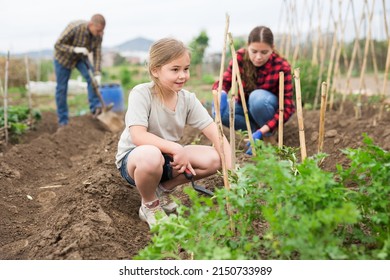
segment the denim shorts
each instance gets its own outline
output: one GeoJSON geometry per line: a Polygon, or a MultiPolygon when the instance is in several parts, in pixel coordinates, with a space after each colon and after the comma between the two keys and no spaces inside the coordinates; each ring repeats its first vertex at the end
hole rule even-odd
{"type": "MultiPolygon", "coordinates": [[[[166,154],[162,153],[163,157],[164,157],[163,172],[161,177],[160,182],[163,182],[172,179],[172,168],[170,162],[174,161],[172,157],[166,154]]],[[[128,157],[132,150],[131,150],[126,153],[126,154],[122,160],[121,165],[119,169],[121,175],[130,185],[135,186],[136,186],[136,184],[133,178],[128,174],[127,169],[127,165],[128,157]]]]}

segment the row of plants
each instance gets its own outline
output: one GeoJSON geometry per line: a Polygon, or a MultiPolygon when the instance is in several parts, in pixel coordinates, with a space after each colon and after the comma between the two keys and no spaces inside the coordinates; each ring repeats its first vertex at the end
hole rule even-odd
{"type": "MultiPolygon", "coordinates": [[[[30,109],[26,106],[9,106],[7,110],[7,127],[9,128],[10,132],[16,135],[20,135],[24,133],[29,127],[28,121],[30,117],[30,109]]],[[[3,128],[5,126],[4,111],[4,107],[0,107],[0,128],[3,128]]],[[[36,121],[41,119],[41,113],[37,110],[33,110],[31,115],[32,121],[36,121]]]]}
{"type": "Polygon", "coordinates": [[[374,144],[365,134],[363,147],[356,149],[347,149],[343,151],[350,161],[349,167],[337,166],[335,173],[322,170],[319,166],[320,161],[327,155],[321,153],[298,164],[293,155],[295,151],[285,147],[281,149],[260,143],[256,144],[257,156],[229,176],[231,184],[230,192],[223,188],[216,190],[214,198],[202,197],[190,188],[184,190],[189,196],[191,206],[179,205],[178,215],[170,215],[168,221],[154,227],[151,243],[137,254],[136,259],[200,259],[217,260],[252,259],[390,259],[390,154],[374,144]]]}

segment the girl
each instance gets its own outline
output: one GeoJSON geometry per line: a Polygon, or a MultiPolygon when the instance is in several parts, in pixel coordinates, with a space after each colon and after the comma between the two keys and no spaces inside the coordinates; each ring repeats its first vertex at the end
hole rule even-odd
{"type": "MultiPolygon", "coordinates": [[[[293,94],[291,68],[288,62],[276,53],[274,49],[274,39],[272,31],[268,27],[262,26],[258,26],[251,31],[248,37],[247,48],[242,48],[237,51],[237,58],[245,95],[254,140],[260,140],[264,135],[269,137],[277,126],[279,115],[278,110],[279,100],[279,72],[284,71],[284,121],[286,122],[291,116],[295,110],[292,98],[293,94]]],[[[227,92],[230,90],[232,82],[232,71],[233,63],[231,60],[229,66],[223,76],[221,99],[221,106],[220,104],[222,122],[225,126],[229,126],[229,112],[227,100],[227,92]]],[[[235,109],[235,121],[234,126],[236,130],[247,130],[244,113],[240,96],[238,95],[236,100],[235,109]]],[[[216,81],[213,86],[213,89],[217,89],[220,81],[216,81]]],[[[246,152],[251,155],[251,148],[246,152]]]]}
{"type": "MultiPolygon", "coordinates": [[[[188,182],[183,173],[187,168],[198,180],[216,173],[221,167],[220,146],[217,127],[210,115],[193,93],[186,91],[183,87],[190,77],[190,53],[183,43],[175,39],[165,38],[154,43],[151,47],[149,55],[149,74],[152,81],[134,87],[129,96],[128,107],[125,118],[126,127],[119,140],[116,158],[116,164],[122,176],[130,184],[136,186],[142,199],[139,214],[141,220],[146,221],[150,227],[156,224],[156,213],[166,218],[166,213],[173,213],[178,205],[170,199],[170,193],[179,185],[188,182]],[[215,147],[198,145],[183,146],[177,143],[183,135],[184,128],[187,124],[200,130],[213,143],[215,147]]],[[[224,138],[224,149],[227,169],[231,166],[230,160],[231,148],[226,138],[224,138]]]]}

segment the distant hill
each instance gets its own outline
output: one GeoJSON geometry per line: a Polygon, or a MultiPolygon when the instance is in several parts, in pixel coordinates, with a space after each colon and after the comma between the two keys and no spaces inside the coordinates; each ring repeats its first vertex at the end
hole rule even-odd
{"type": "MultiPolygon", "coordinates": [[[[132,39],[125,42],[116,46],[110,47],[103,47],[103,54],[107,52],[130,53],[148,53],[150,47],[154,40],[145,39],[147,38],[139,37],[132,39]]],[[[54,49],[43,49],[41,50],[33,51],[21,53],[11,53],[11,56],[19,57],[23,57],[26,55],[31,58],[36,59],[52,59],[54,56],[54,49]]],[[[0,51],[0,56],[6,56],[6,53],[0,51]]]]}
{"type": "Polygon", "coordinates": [[[130,51],[135,52],[148,52],[150,47],[153,42],[154,41],[145,38],[139,37],[138,38],[132,39],[112,48],[110,49],[112,49],[119,52],[126,52],[130,51]]]}
{"type": "MultiPolygon", "coordinates": [[[[24,57],[26,54],[29,58],[36,59],[52,59],[54,55],[54,51],[50,49],[42,49],[42,50],[26,52],[20,53],[22,52],[16,53],[12,53],[11,51],[10,55],[13,57],[19,57],[17,58],[24,57]]],[[[8,54],[1,51],[0,56],[5,56],[8,54]]]]}

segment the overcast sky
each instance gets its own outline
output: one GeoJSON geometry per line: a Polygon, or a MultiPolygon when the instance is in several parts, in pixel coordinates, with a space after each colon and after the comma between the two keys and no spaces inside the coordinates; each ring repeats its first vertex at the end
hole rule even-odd
{"type": "MultiPolygon", "coordinates": [[[[153,40],[168,36],[172,36],[187,43],[199,34],[202,30],[206,30],[209,37],[209,50],[214,51],[222,50],[226,14],[230,15],[230,31],[234,36],[245,35],[256,25],[267,25],[275,32],[287,27],[285,20],[280,22],[280,17],[287,18],[282,5],[292,1],[286,0],[137,0],[0,0],[0,52],[10,51],[16,53],[28,51],[53,48],[54,43],[69,21],[80,19],[89,20],[93,14],[100,13],[104,15],[107,23],[103,43],[103,47],[111,47],[140,36],[153,40]]],[[[309,3],[318,2],[314,0],[297,0],[297,5],[301,5],[298,10],[301,28],[308,29],[309,23],[309,3]]],[[[378,24],[381,19],[382,0],[376,0],[377,6],[378,24]]],[[[383,24],[375,32],[384,34],[383,24]]],[[[364,0],[358,0],[356,4],[356,11],[364,0]]],[[[325,5],[324,8],[323,21],[327,17],[325,5]]],[[[333,2],[336,9],[339,1],[335,0],[333,2]]],[[[312,26],[319,17],[314,16],[312,26]]],[[[324,0],[320,2],[329,3],[330,0],[324,0]]],[[[350,1],[343,0],[346,4],[350,1]]],[[[390,2],[386,8],[390,8],[390,2]]],[[[360,15],[360,11],[356,13],[360,15]]]]}

